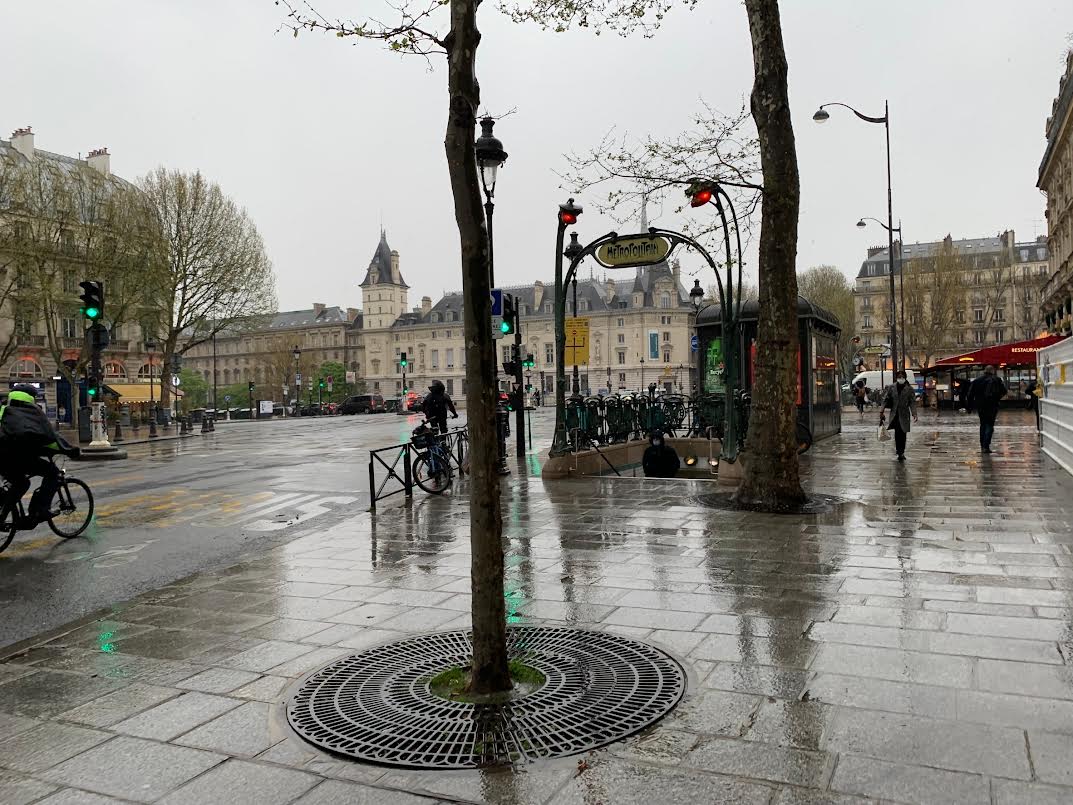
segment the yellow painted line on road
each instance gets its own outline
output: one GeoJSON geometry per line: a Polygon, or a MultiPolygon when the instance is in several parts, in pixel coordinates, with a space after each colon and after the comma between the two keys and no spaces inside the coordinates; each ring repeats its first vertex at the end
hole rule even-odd
{"type": "Polygon", "coordinates": [[[0,560],[15,558],[31,553],[39,548],[46,547],[61,541],[59,538],[54,536],[36,538],[28,542],[19,543],[15,543],[2,553],[0,553],[0,560]]]}

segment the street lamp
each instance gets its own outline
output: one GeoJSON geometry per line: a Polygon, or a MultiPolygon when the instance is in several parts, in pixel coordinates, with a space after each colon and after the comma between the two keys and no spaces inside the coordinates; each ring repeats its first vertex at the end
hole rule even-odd
{"type": "Polygon", "coordinates": [[[695,361],[696,367],[696,393],[699,397],[701,386],[702,363],[701,361],[702,357],[699,346],[699,315],[701,311],[701,307],[705,293],[701,286],[699,279],[694,279],[694,285],[689,292],[690,300],[695,310],[694,328],[694,332],[698,342],[697,355],[695,361]]]}
{"type": "MultiPolygon", "coordinates": [[[[847,104],[839,102],[831,102],[821,105],[812,117],[818,123],[824,123],[831,117],[824,107],[833,106],[840,106],[853,112],[857,117],[865,122],[884,125],[886,136],[886,151],[888,194],[888,224],[887,222],[890,304],[891,348],[892,359],[896,360],[898,355],[898,337],[897,316],[895,305],[893,238],[894,227],[892,209],[891,172],[889,119],[889,103],[885,101],[883,117],[876,117],[865,115],[847,104]]],[[[899,368],[904,368],[904,364],[899,368]]]]}
{"type": "MultiPolygon", "coordinates": [[[[899,251],[899,264],[898,271],[899,277],[898,286],[900,311],[900,325],[902,338],[901,361],[901,368],[905,368],[908,362],[907,355],[907,333],[905,321],[904,276],[906,265],[903,257],[904,251],[904,237],[900,220],[899,225],[891,230],[898,233],[899,251]]],[[[881,221],[873,217],[863,217],[855,224],[859,228],[866,228],[866,221],[873,221],[885,229],[889,227],[881,221]]]]}
{"type": "MultiPolygon", "coordinates": [[[[583,251],[583,247],[579,241],[577,232],[572,232],[570,236],[570,242],[563,252],[563,256],[572,262],[583,251]]],[[[572,373],[572,389],[574,397],[580,395],[580,390],[579,371],[577,363],[577,350],[572,343],[572,353],[574,357],[574,361],[572,373]]],[[[577,317],[577,286],[575,277],[573,284],[573,316],[577,317]]]]}
{"type": "Polygon", "coordinates": [[[498,170],[508,158],[501,141],[493,135],[494,119],[487,115],[480,122],[482,134],[475,142],[476,157],[481,176],[482,187],[486,200],[485,207],[488,232],[489,272],[489,284],[494,287],[493,214],[494,207],[493,200],[498,170]]]}
{"type": "Polygon", "coordinates": [[[150,394],[150,421],[149,438],[155,438],[158,436],[156,424],[156,415],[153,385],[153,353],[157,346],[155,339],[150,338],[145,341],[145,347],[149,357],[148,366],[149,372],[150,394]]]}

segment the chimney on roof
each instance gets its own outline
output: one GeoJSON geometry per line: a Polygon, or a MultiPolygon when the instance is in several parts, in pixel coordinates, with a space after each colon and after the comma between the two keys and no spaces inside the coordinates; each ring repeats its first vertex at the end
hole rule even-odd
{"type": "Polygon", "coordinates": [[[882,252],[886,251],[887,247],[885,246],[872,246],[867,249],[867,256],[870,258],[882,252]]]}
{"type": "Polygon", "coordinates": [[[87,159],[88,166],[105,176],[110,176],[110,156],[106,147],[95,149],[89,152],[87,159]]]}
{"type": "Polygon", "coordinates": [[[675,259],[672,263],[672,273],[676,288],[680,285],[680,264],[679,260],[675,259]]]}
{"type": "Polygon", "coordinates": [[[34,136],[30,125],[16,130],[11,135],[11,143],[12,147],[27,159],[32,161],[34,157],[34,136]]]}
{"type": "Polygon", "coordinates": [[[313,312],[315,317],[319,317],[324,311],[326,307],[326,305],[322,303],[313,303],[313,312]]]}
{"type": "Polygon", "coordinates": [[[432,299],[428,296],[423,296],[421,300],[421,310],[422,314],[427,316],[431,312],[432,304],[432,299]]]}
{"type": "Polygon", "coordinates": [[[609,304],[613,299],[616,292],[616,286],[614,280],[605,276],[605,294],[606,300],[609,304]]]}
{"type": "Polygon", "coordinates": [[[359,309],[349,307],[346,309],[347,317],[347,321],[352,324],[358,317],[362,313],[359,309]]]}
{"type": "Polygon", "coordinates": [[[400,270],[399,252],[396,250],[391,250],[390,255],[390,264],[391,282],[395,284],[402,284],[402,280],[400,270]]]}
{"type": "Polygon", "coordinates": [[[533,288],[533,313],[535,314],[539,312],[543,301],[544,291],[544,286],[541,280],[535,280],[533,288]]]}

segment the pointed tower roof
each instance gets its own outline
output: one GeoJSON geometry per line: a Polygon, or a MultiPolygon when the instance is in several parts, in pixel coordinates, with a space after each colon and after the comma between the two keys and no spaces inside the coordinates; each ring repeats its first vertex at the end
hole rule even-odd
{"type": "Polygon", "coordinates": [[[404,282],[399,272],[397,282],[392,279],[392,251],[386,239],[386,231],[382,228],[379,242],[371,260],[364,280],[360,283],[360,287],[366,287],[377,284],[394,284],[406,288],[410,287],[404,282]]]}

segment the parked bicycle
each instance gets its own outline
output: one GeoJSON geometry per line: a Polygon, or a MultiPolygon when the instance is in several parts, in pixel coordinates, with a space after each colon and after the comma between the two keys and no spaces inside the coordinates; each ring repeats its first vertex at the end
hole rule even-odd
{"type": "MultiPolygon", "coordinates": [[[[94,510],[93,494],[87,484],[79,479],[67,476],[65,469],[59,469],[60,478],[56,492],[49,506],[49,515],[45,520],[53,532],[65,539],[75,538],[83,533],[91,521],[94,510]]],[[[0,513],[0,551],[4,550],[11,542],[16,532],[33,530],[41,521],[26,515],[21,499],[11,502],[5,502],[0,513]]],[[[8,483],[0,481],[0,499],[6,501],[10,490],[8,483]]],[[[52,455],[51,460],[55,463],[56,457],[52,455]]]]}
{"type": "MultiPolygon", "coordinates": [[[[745,449],[745,445],[751,412],[751,395],[743,390],[737,390],[733,401],[736,430],[736,439],[739,452],[745,449]]],[[[806,424],[799,419],[796,424],[795,431],[799,454],[803,454],[812,446],[813,436],[806,424]]],[[[724,423],[722,415],[722,398],[712,398],[717,400],[717,404],[710,407],[710,416],[715,415],[712,430],[713,434],[722,441],[724,437],[724,423]]]]}
{"type": "Polygon", "coordinates": [[[413,430],[411,442],[418,452],[412,463],[412,478],[420,488],[430,494],[441,494],[452,484],[454,473],[452,457],[445,444],[429,420],[425,420],[413,430]]]}

